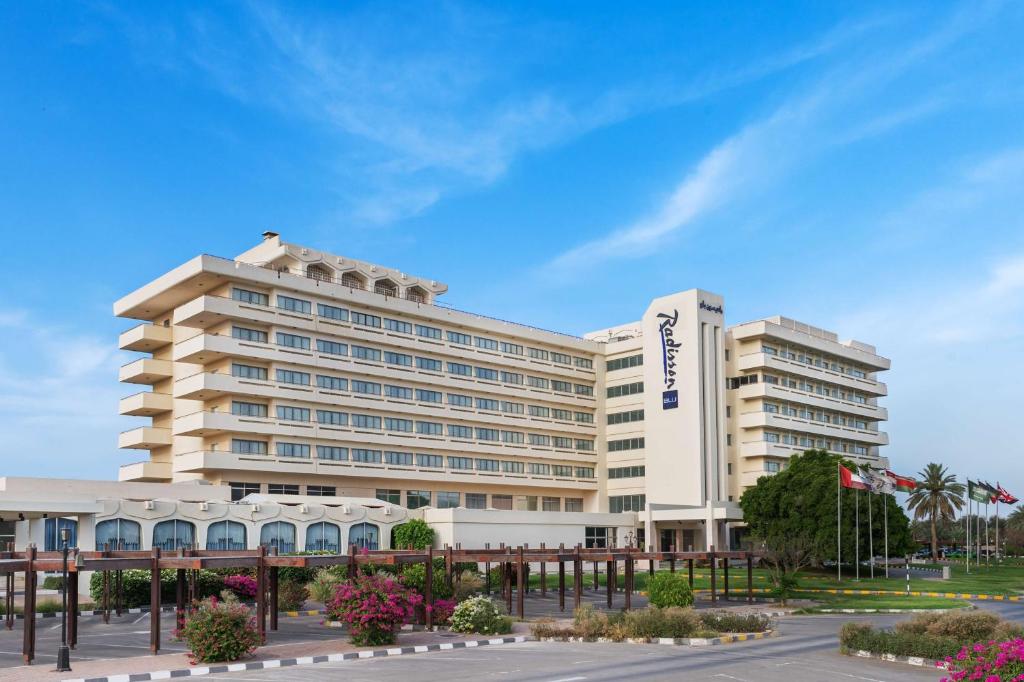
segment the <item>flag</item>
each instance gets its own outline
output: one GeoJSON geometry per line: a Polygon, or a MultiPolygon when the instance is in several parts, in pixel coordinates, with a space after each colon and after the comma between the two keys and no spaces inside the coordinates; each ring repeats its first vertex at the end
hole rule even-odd
{"type": "Polygon", "coordinates": [[[989,502],[994,503],[998,501],[999,497],[999,492],[995,487],[988,483],[979,481],[979,484],[984,487],[989,496],[989,502]]]}
{"type": "Polygon", "coordinates": [[[986,504],[990,502],[991,496],[988,491],[984,488],[980,482],[976,483],[968,479],[968,497],[972,500],[979,503],[986,504]]]}
{"type": "Polygon", "coordinates": [[[871,493],[892,494],[895,492],[895,487],[892,481],[885,475],[866,467],[860,471],[871,493]]]}
{"type": "Polygon", "coordinates": [[[910,477],[898,475],[889,470],[885,470],[885,475],[892,480],[894,488],[898,491],[903,492],[913,492],[917,486],[916,480],[910,477]]]}
{"type": "Polygon", "coordinates": [[[864,479],[851,471],[841,464],[839,466],[840,482],[843,487],[861,490],[867,490],[868,486],[864,479]]]}
{"type": "Polygon", "coordinates": [[[997,484],[997,490],[999,498],[999,501],[1008,504],[1016,504],[1019,500],[1007,491],[1001,487],[1001,485],[997,484]]]}

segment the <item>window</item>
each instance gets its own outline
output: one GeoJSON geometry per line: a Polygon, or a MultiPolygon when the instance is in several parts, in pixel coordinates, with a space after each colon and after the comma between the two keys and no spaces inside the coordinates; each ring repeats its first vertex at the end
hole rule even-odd
{"type": "Polygon", "coordinates": [[[635,466],[614,467],[608,468],[608,478],[611,479],[634,478],[645,476],[645,465],[637,465],[635,466]]]}
{"type": "Polygon", "coordinates": [[[416,454],[416,465],[421,467],[432,468],[443,468],[443,458],[441,455],[421,454],[416,454]]]}
{"type": "Polygon", "coordinates": [[[564,421],[572,421],[572,412],[568,410],[561,409],[557,409],[557,408],[552,410],[551,414],[553,419],[564,421]]]}
{"type": "Polygon", "coordinates": [[[727,446],[731,446],[732,444],[732,434],[726,434],[726,442],[727,446]]]}
{"type": "Polygon", "coordinates": [[[354,380],[351,382],[352,392],[373,395],[381,395],[381,384],[375,382],[371,382],[360,380],[354,380]]]}
{"type": "Polygon", "coordinates": [[[575,449],[582,451],[594,451],[594,441],[585,439],[575,439],[575,449]]]}
{"type": "Polygon", "coordinates": [[[415,490],[410,490],[406,492],[406,507],[409,509],[416,509],[428,506],[431,504],[431,495],[429,491],[415,490]]]}
{"type": "Polygon", "coordinates": [[[491,441],[498,441],[500,436],[498,429],[484,428],[478,427],[476,430],[476,437],[478,440],[491,441]]]}
{"type": "Polygon", "coordinates": [[[551,442],[550,436],[542,434],[528,434],[528,440],[530,445],[539,446],[550,446],[551,442]]]}
{"type": "Polygon", "coordinates": [[[473,469],[473,461],[471,457],[452,456],[448,456],[448,467],[451,469],[464,470],[473,469]]]}
{"type": "Polygon", "coordinates": [[[316,343],[317,351],[321,353],[343,356],[348,355],[348,348],[347,344],[331,341],[321,339],[317,339],[316,343]]]}
{"type": "Polygon", "coordinates": [[[448,424],[448,436],[452,438],[467,439],[472,439],[472,428],[468,426],[448,424]]]}
{"type": "Polygon", "coordinates": [[[521,385],[523,384],[523,375],[519,373],[505,371],[501,371],[500,374],[501,381],[508,384],[521,385]]]}
{"type": "Polygon", "coordinates": [[[340,391],[348,391],[348,380],[344,378],[326,375],[317,375],[317,386],[322,389],[340,391]]]}
{"type": "Polygon", "coordinates": [[[417,368],[423,370],[441,372],[442,370],[442,362],[439,360],[416,356],[416,364],[417,368]]]}
{"type": "Polygon", "coordinates": [[[486,509],[486,494],[478,493],[465,493],[465,507],[468,509],[486,509]]]}
{"type": "Polygon", "coordinates": [[[232,337],[240,340],[252,342],[267,343],[268,339],[268,335],[266,331],[234,326],[232,329],[232,337]]]}
{"type": "Polygon", "coordinates": [[[276,297],[277,307],[282,310],[307,314],[311,313],[311,302],[286,296],[279,295],[276,297]]]}
{"type": "Polygon", "coordinates": [[[268,412],[267,405],[263,404],[237,401],[232,401],[232,414],[237,416],[260,417],[268,417],[268,412]]]}
{"type": "Polygon", "coordinates": [[[232,288],[232,299],[240,302],[264,306],[269,306],[269,298],[267,294],[239,288],[232,288]]]}
{"type": "Polygon", "coordinates": [[[277,382],[281,383],[301,385],[310,385],[310,374],[303,372],[293,370],[277,369],[275,375],[277,382]]]}
{"type": "Polygon", "coordinates": [[[779,443],[779,434],[770,432],[764,432],[764,441],[771,443],[779,443]]]}
{"type": "Polygon", "coordinates": [[[189,522],[177,520],[168,520],[157,523],[154,527],[153,534],[152,547],[167,551],[175,551],[181,548],[191,549],[195,544],[195,526],[189,522]]]}
{"type": "Polygon", "coordinates": [[[401,432],[407,432],[411,433],[413,430],[413,421],[414,420],[390,417],[384,418],[384,427],[386,431],[401,432]]]}
{"type": "Polygon", "coordinates": [[[628,356],[607,361],[606,366],[606,371],[612,371],[639,366],[643,364],[643,354],[638,354],[636,355],[628,356]]]}
{"type": "Polygon", "coordinates": [[[510,414],[524,414],[524,406],[522,403],[518,403],[506,401],[501,401],[501,411],[510,414]]]}
{"type": "Polygon", "coordinates": [[[266,455],[268,451],[268,446],[266,441],[262,441],[239,439],[232,439],[232,453],[237,454],[249,454],[266,455]]]}
{"type": "Polygon", "coordinates": [[[396,489],[376,489],[376,498],[394,505],[401,505],[401,491],[396,489]]]}
{"type": "Polygon", "coordinates": [[[340,527],[332,523],[323,522],[319,522],[308,525],[306,529],[306,540],[305,549],[307,552],[320,551],[335,553],[339,552],[341,541],[340,527]]]}
{"type": "Polygon", "coordinates": [[[494,459],[481,459],[479,458],[475,460],[475,468],[479,471],[493,471],[495,472],[499,470],[499,461],[494,459]]]}
{"type": "Polygon", "coordinates": [[[593,362],[590,358],[574,357],[573,359],[576,367],[583,369],[593,369],[593,362]]]}
{"type": "Polygon", "coordinates": [[[573,473],[573,468],[569,465],[552,465],[552,471],[554,476],[561,477],[572,477],[573,473]]]}
{"type": "Polygon", "coordinates": [[[413,466],[413,453],[386,451],[384,454],[384,462],[387,464],[397,466],[413,466]]]}
{"type": "Polygon", "coordinates": [[[585,527],[585,548],[605,548],[609,547],[609,543],[610,529],[603,527],[585,527]]]}
{"type": "Polygon", "coordinates": [[[44,551],[57,551],[63,549],[63,544],[60,538],[60,529],[68,528],[68,548],[77,546],[77,535],[78,523],[76,519],[56,518],[45,518],[44,531],[45,535],[44,546],[44,551]]]}
{"type": "Polygon", "coordinates": [[[593,396],[594,392],[592,386],[588,385],[575,384],[574,386],[576,395],[593,396]]]}
{"type": "Polygon", "coordinates": [[[384,395],[390,398],[405,400],[413,400],[413,389],[405,387],[390,385],[384,385],[384,395]]]}
{"type": "Polygon", "coordinates": [[[459,506],[460,496],[458,492],[442,492],[440,491],[435,494],[436,500],[436,507],[440,509],[455,508],[459,506]]]}
{"type": "Polygon", "coordinates": [[[764,471],[772,473],[776,473],[780,471],[780,463],[775,461],[764,461],[764,471]]]}
{"type": "Polygon", "coordinates": [[[310,409],[284,405],[278,405],[276,411],[277,419],[281,420],[310,422],[310,409]]]}
{"type": "Polygon", "coordinates": [[[555,448],[568,449],[573,448],[573,439],[569,437],[559,436],[555,436],[553,439],[553,444],[555,448]]]}
{"type": "Polygon", "coordinates": [[[732,463],[727,463],[727,475],[732,475],[732,463]]]}
{"type": "Polygon", "coordinates": [[[138,522],[122,519],[111,519],[97,523],[95,529],[95,539],[96,551],[102,551],[107,548],[124,551],[137,551],[142,549],[141,542],[141,527],[138,522]]]}
{"type": "Polygon", "coordinates": [[[377,416],[356,414],[351,416],[352,425],[354,428],[369,429],[373,429],[377,430],[381,429],[381,418],[377,416]]]}
{"type": "Polygon", "coordinates": [[[529,463],[529,473],[532,475],[550,475],[551,471],[550,465],[545,463],[529,463]]]}
{"type": "Polygon", "coordinates": [[[425,325],[417,324],[415,328],[416,335],[426,338],[435,339],[442,339],[442,331],[441,329],[425,325]]]}
{"type": "Polygon", "coordinates": [[[384,328],[390,331],[407,334],[412,334],[413,330],[412,324],[408,322],[386,318],[384,320],[384,328]]]}
{"type": "Polygon", "coordinates": [[[520,444],[524,443],[524,434],[520,432],[501,430],[501,441],[505,443],[514,444],[520,444]]]}
{"type": "Polygon", "coordinates": [[[646,503],[646,496],[642,494],[633,495],[609,496],[609,511],[612,513],[618,513],[631,511],[635,511],[639,512],[644,510],[646,503]]]}
{"type": "Polygon", "coordinates": [[[348,448],[335,446],[316,445],[317,458],[321,460],[336,461],[348,461],[348,448]]]}
{"type": "Polygon", "coordinates": [[[546,418],[550,417],[550,408],[543,406],[530,405],[528,409],[529,415],[535,417],[541,417],[546,418]]]}
{"type": "Polygon", "coordinates": [[[434,422],[416,421],[416,433],[423,435],[438,436],[443,435],[443,424],[434,422]]]}
{"type": "Polygon", "coordinates": [[[378,464],[382,463],[382,452],[378,450],[359,448],[353,448],[351,451],[351,458],[354,462],[378,464]]]}
{"type": "Polygon", "coordinates": [[[644,385],[643,382],[636,382],[617,386],[607,387],[607,397],[610,398],[625,396],[643,393],[644,389],[644,385]]]}
{"type": "Polygon", "coordinates": [[[240,482],[230,482],[229,484],[231,491],[231,501],[238,501],[250,494],[256,494],[260,492],[260,486],[258,483],[240,482]]]}
{"type": "Polygon", "coordinates": [[[501,495],[495,494],[491,496],[491,508],[498,510],[512,510],[512,495],[501,495]]]}
{"type": "MultiPolygon", "coordinates": [[[[276,447],[276,452],[279,457],[309,458],[311,447],[307,444],[279,442],[276,447]]],[[[297,489],[294,494],[298,494],[297,489]]]]}
{"type": "Polygon", "coordinates": [[[318,315],[325,318],[340,321],[348,321],[349,317],[348,310],[342,308],[320,303],[317,305],[318,315]]]}
{"type": "Polygon", "coordinates": [[[471,345],[471,337],[470,335],[452,331],[447,331],[447,339],[449,343],[464,345],[471,345]]]}
{"type": "Polygon", "coordinates": [[[575,467],[575,474],[577,478],[581,478],[590,479],[594,478],[594,467],[575,467]]]}
{"type": "Polygon", "coordinates": [[[523,474],[525,470],[525,465],[523,462],[511,461],[501,461],[502,473],[523,474]]]}
{"type": "Polygon", "coordinates": [[[351,354],[353,358],[378,362],[381,360],[381,352],[379,349],[375,349],[362,346],[352,345],[351,350],[351,354]]]}
{"type": "Polygon", "coordinates": [[[348,426],[348,417],[347,413],[329,410],[316,410],[317,422],[325,425],[344,426],[348,426]]]}
{"type": "Polygon", "coordinates": [[[594,423],[594,416],[592,413],[582,412],[574,412],[574,420],[579,423],[594,423]]]}
{"type": "Polygon", "coordinates": [[[267,368],[236,363],[232,365],[232,376],[242,378],[261,380],[267,380],[268,376],[267,368]]]}
{"type": "Polygon", "coordinates": [[[306,487],[306,494],[309,496],[331,497],[336,496],[336,486],[308,485],[306,487]]]}
{"type": "Polygon", "coordinates": [[[498,400],[483,398],[476,398],[476,407],[481,410],[498,411],[500,404],[498,400]]]}
{"type": "Polygon", "coordinates": [[[501,352],[508,354],[519,355],[524,355],[524,350],[523,346],[518,344],[506,342],[500,342],[500,348],[501,352]]]}
{"type": "Polygon", "coordinates": [[[476,347],[483,349],[490,350],[498,350],[499,345],[496,340],[483,337],[475,337],[475,341],[476,347]]]}
{"type": "Polygon", "coordinates": [[[497,381],[499,376],[498,370],[480,367],[476,367],[475,372],[476,378],[491,381],[497,381]]]}
{"type": "Polygon", "coordinates": [[[282,332],[277,332],[276,337],[276,341],[279,346],[309,350],[311,346],[310,343],[310,338],[298,335],[282,332]]]}
{"type": "Polygon", "coordinates": [[[572,364],[572,360],[570,356],[566,354],[552,351],[550,355],[551,361],[555,363],[561,364],[568,365],[572,364]]]}
{"type": "Polygon", "coordinates": [[[565,498],[565,512],[583,512],[583,498],[565,498]]]}
{"type": "Polygon", "coordinates": [[[424,389],[416,389],[415,396],[416,394],[416,400],[420,402],[426,402],[441,403],[443,399],[443,395],[441,392],[424,389]]]}
{"type": "Polygon", "coordinates": [[[210,523],[207,529],[206,550],[243,550],[247,549],[246,527],[241,523],[226,520],[210,523]]]}
{"type": "Polygon", "coordinates": [[[614,440],[608,441],[608,452],[612,452],[628,450],[643,449],[645,446],[645,437],[638,437],[636,438],[631,438],[614,440]]]}
{"type": "Polygon", "coordinates": [[[413,363],[413,357],[410,355],[396,352],[386,351],[383,355],[385,363],[394,365],[411,367],[413,363]]]}
{"type": "Polygon", "coordinates": [[[373,524],[363,522],[352,525],[349,530],[349,545],[355,545],[358,549],[373,550],[379,550],[379,527],[373,524]]]}
{"type": "Polygon", "coordinates": [[[381,328],[381,317],[376,316],[354,311],[351,314],[352,323],[364,326],[377,328],[381,328]]]}
{"type": "Polygon", "coordinates": [[[532,348],[528,348],[528,353],[529,357],[534,359],[545,360],[545,361],[549,359],[549,355],[548,351],[540,349],[532,348]]]}
{"type": "Polygon", "coordinates": [[[471,365],[461,363],[447,362],[448,373],[463,376],[471,376],[473,369],[471,365]]]}
{"type": "Polygon", "coordinates": [[[549,380],[545,378],[529,376],[527,376],[527,385],[534,388],[547,389],[549,388],[549,380]]]}
{"type": "Polygon", "coordinates": [[[552,380],[551,382],[552,390],[557,392],[570,393],[574,390],[570,382],[557,380],[552,380]]]}
{"type": "Polygon", "coordinates": [[[561,511],[561,498],[557,497],[545,497],[542,498],[542,511],[561,511]]]}
{"type": "Polygon", "coordinates": [[[260,546],[276,547],[279,553],[285,554],[294,552],[296,547],[296,530],[295,525],[285,522],[277,521],[264,524],[261,529],[260,546]]]}

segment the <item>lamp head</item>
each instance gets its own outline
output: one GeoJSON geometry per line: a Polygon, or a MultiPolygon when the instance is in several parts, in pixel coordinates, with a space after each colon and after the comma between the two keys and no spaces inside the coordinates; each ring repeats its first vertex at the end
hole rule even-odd
{"type": "Polygon", "coordinates": [[[80,552],[76,551],[76,554],[74,564],[76,568],[80,569],[84,567],[84,555],[80,552]]]}
{"type": "Polygon", "coordinates": [[[67,544],[70,539],[70,528],[66,526],[60,527],[59,533],[60,539],[62,543],[67,544]]]}

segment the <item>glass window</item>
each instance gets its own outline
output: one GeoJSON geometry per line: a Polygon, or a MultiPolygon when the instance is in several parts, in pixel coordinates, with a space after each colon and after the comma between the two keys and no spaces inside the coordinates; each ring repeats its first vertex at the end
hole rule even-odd
{"type": "Polygon", "coordinates": [[[378,450],[359,448],[353,448],[351,451],[351,457],[353,462],[369,463],[380,464],[382,461],[382,452],[378,450]]]}
{"type": "Polygon", "coordinates": [[[524,434],[520,432],[509,431],[501,430],[501,441],[505,443],[514,444],[522,444],[524,441],[524,434]]]}
{"type": "Polygon", "coordinates": [[[471,345],[471,337],[470,335],[448,330],[447,335],[447,339],[450,343],[464,345],[471,345]]]}
{"type": "Polygon", "coordinates": [[[447,362],[448,373],[463,376],[471,376],[473,370],[472,366],[465,363],[447,362]]]}
{"type": "Polygon", "coordinates": [[[308,525],[306,529],[306,540],[305,549],[307,552],[318,551],[324,551],[334,553],[338,553],[340,548],[340,527],[332,523],[323,522],[319,522],[308,525]]]}
{"type": "Polygon", "coordinates": [[[376,498],[394,505],[401,505],[401,491],[396,489],[376,489],[376,498]]]}
{"type": "Polygon", "coordinates": [[[443,395],[441,392],[424,389],[416,389],[416,400],[420,402],[426,402],[441,403],[443,400],[443,395]]]}
{"type": "Polygon", "coordinates": [[[493,441],[499,440],[499,429],[482,428],[478,427],[476,430],[476,437],[478,440],[493,441]]]}
{"type": "Polygon", "coordinates": [[[373,524],[363,522],[352,525],[349,530],[349,545],[355,545],[358,549],[375,550],[379,550],[379,527],[373,524]]]}
{"type": "Polygon", "coordinates": [[[630,356],[607,361],[606,366],[606,371],[612,371],[639,366],[643,364],[643,354],[638,354],[636,355],[630,356]]]}
{"type": "Polygon", "coordinates": [[[384,385],[384,395],[390,398],[406,400],[412,400],[413,396],[413,389],[406,387],[391,385],[384,385]]]}
{"type": "Polygon", "coordinates": [[[278,405],[276,411],[278,420],[301,421],[306,422],[310,421],[310,410],[306,408],[284,405],[278,405]]]}
{"type": "Polygon", "coordinates": [[[413,362],[413,356],[406,354],[388,351],[383,353],[384,363],[395,365],[412,367],[413,362]]]}
{"type": "Polygon", "coordinates": [[[275,495],[299,495],[299,485],[293,484],[270,483],[268,486],[268,494],[275,495]]]}
{"type": "Polygon", "coordinates": [[[609,511],[613,513],[618,513],[631,511],[635,511],[639,512],[644,510],[646,503],[646,496],[642,494],[635,495],[609,496],[609,511]]]}
{"type": "Polygon", "coordinates": [[[384,318],[384,326],[387,330],[400,333],[408,334],[412,334],[413,327],[411,323],[403,321],[388,318],[384,318]]]}
{"type": "Polygon", "coordinates": [[[237,301],[256,305],[269,306],[269,298],[267,294],[235,287],[232,290],[232,298],[237,301]]]}
{"type": "Polygon", "coordinates": [[[384,419],[384,427],[386,431],[403,432],[413,432],[413,420],[398,418],[388,417],[384,419]]]}
{"type": "Polygon", "coordinates": [[[501,495],[495,494],[491,496],[491,507],[498,510],[512,510],[512,495],[501,495]]]}
{"type": "Polygon", "coordinates": [[[594,441],[585,439],[575,439],[575,449],[582,451],[594,451],[594,441]]]}
{"type": "Polygon", "coordinates": [[[468,439],[472,439],[472,428],[468,426],[448,424],[448,435],[453,438],[468,439]]]}
{"type": "Polygon", "coordinates": [[[498,344],[497,340],[487,338],[483,337],[475,337],[475,342],[477,347],[482,349],[491,350],[498,350],[498,344]]]}
{"type": "Polygon", "coordinates": [[[443,458],[441,455],[421,454],[416,454],[416,465],[421,467],[438,468],[443,468],[443,458]]]}
{"type": "Polygon", "coordinates": [[[549,387],[549,383],[548,379],[544,378],[531,376],[527,376],[527,384],[531,387],[535,388],[548,389],[549,387]]]}
{"type": "Polygon", "coordinates": [[[515,402],[503,401],[501,403],[501,411],[506,413],[515,414],[524,414],[524,404],[515,402]]]}
{"type": "Polygon", "coordinates": [[[268,413],[267,405],[263,404],[238,401],[232,401],[232,414],[237,416],[260,417],[267,417],[268,413]]]}
{"type": "Polygon", "coordinates": [[[551,442],[550,436],[542,434],[529,434],[528,437],[530,445],[541,446],[550,446],[551,442]]]}
{"type": "Polygon", "coordinates": [[[575,357],[573,359],[576,367],[583,369],[592,369],[593,365],[593,361],[589,358],[575,357]]]}
{"type": "Polygon", "coordinates": [[[277,456],[281,457],[310,458],[311,445],[298,443],[278,442],[276,448],[277,456]]]}
{"type": "Polygon", "coordinates": [[[311,341],[309,337],[282,332],[277,332],[276,339],[279,346],[309,350],[311,346],[311,341]]]}
{"type": "Polygon", "coordinates": [[[585,527],[585,547],[590,548],[607,548],[609,545],[609,529],[602,527],[585,527]]]}
{"type": "Polygon", "coordinates": [[[344,447],[318,445],[316,446],[317,454],[317,458],[321,460],[340,461],[348,461],[348,449],[344,447]]]}
{"type": "Polygon", "coordinates": [[[262,441],[239,439],[232,439],[232,453],[237,454],[251,454],[266,455],[268,452],[268,445],[266,441],[262,441]]]}
{"type": "Polygon", "coordinates": [[[436,359],[428,358],[417,356],[416,361],[417,368],[423,370],[441,372],[443,368],[443,365],[441,361],[436,359]]]}
{"type": "Polygon", "coordinates": [[[448,404],[459,407],[472,407],[473,403],[472,397],[458,394],[447,393],[448,404]]]}
{"type": "Polygon", "coordinates": [[[443,435],[443,425],[440,423],[432,422],[416,421],[416,433],[423,435],[443,435]]]}
{"type": "Polygon", "coordinates": [[[551,471],[550,465],[545,463],[529,463],[529,473],[533,475],[550,475],[551,471]]]}
{"type": "Polygon", "coordinates": [[[285,554],[295,552],[296,548],[296,528],[294,524],[281,521],[265,523],[261,529],[260,544],[267,547],[276,547],[280,554],[285,554]]]}
{"type": "Polygon", "coordinates": [[[484,398],[476,398],[476,407],[481,410],[498,411],[500,406],[499,400],[484,398]]]}
{"type": "Polygon", "coordinates": [[[643,393],[644,387],[643,382],[633,382],[633,383],[609,387],[607,389],[607,397],[610,398],[625,396],[643,393]]]}
{"type": "Polygon", "coordinates": [[[421,337],[435,339],[442,339],[442,331],[441,329],[425,325],[417,324],[415,327],[416,334],[421,337]]]}
{"type": "Polygon", "coordinates": [[[551,386],[553,391],[567,393],[571,393],[573,390],[572,384],[570,382],[557,380],[551,380],[551,386]]]}
{"type": "Polygon", "coordinates": [[[351,314],[352,323],[360,325],[377,328],[381,328],[381,317],[376,316],[354,311],[351,314]]]}
{"type": "Polygon", "coordinates": [[[644,410],[642,409],[607,414],[608,424],[615,424],[635,422],[644,420],[644,410]]]}
{"type": "Polygon", "coordinates": [[[558,352],[551,352],[550,357],[551,361],[559,364],[563,364],[567,365],[572,364],[572,360],[570,356],[566,354],[558,352]]]}
{"type": "Polygon", "coordinates": [[[581,478],[585,478],[590,479],[594,478],[594,474],[595,472],[593,467],[576,467],[575,472],[576,477],[581,478]]]}
{"type": "Polygon", "coordinates": [[[550,408],[542,406],[530,405],[528,411],[530,416],[547,418],[550,417],[550,408]]]}
{"type": "Polygon", "coordinates": [[[508,354],[519,355],[524,355],[524,350],[523,346],[518,344],[506,342],[500,342],[500,348],[501,352],[508,354]]]}
{"type": "Polygon", "coordinates": [[[574,412],[574,420],[579,423],[594,423],[594,416],[592,413],[580,412],[574,412]]]}
{"type": "Polygon", "coordinates": [[[308,485],[306,487],[306,494],[309,496],[331,497],[336,496],[336,486],[308,485]]]}
{"type": "Polygon", "coordinates": [[[522,385],[524,380],[521,373],[502,371],[500,374],[501,382],[516,385],[522,385]]]}
{"type": "Polygon", "coordinates": [[[430,506],[431,496],[429,491],[415,490],[410,490],[406,492],[406,507],[409,509],[415,509],[430,506]]]}
{"type": "Polygon", "coordinates": [[[645,438],[642,437],[634,438],[622,439],[607,441],[608,452],[623,451],[627,450],[642,449],[645,447],[645,438]]]}
{"type": "Polygon", "coordinates": [[[316,344],[318,352],[328,354],[343,356],[348,355],[348,348],[347,344],[321,339],[317,339],[316,344]]]}
{"type": "Polygon", "coordinates": [[[55,551],[62,550],[63,546],[60,536],[60,529],[68,528],[68,548],[77,547],[77,533],[78,523],[76,519],[56,518],[46,518],[44,526],[45,539],[44,542],[44,551],[55,551]]]}
{"type": "Polygon", "coordinates": [[[251,379],[262,380],[267,380],[268,376],[268,372],[266,368],[262,367],[248,365],[237,363],[232,364],[232,376],[251,379]]]}
{"type": "Polygon", "coordinates": [[[319,316],[339,321],[348,321],[349,317],[348,312],[346,309],[320,303],[317,307],[319,316]]]}
{"type": "Polygon", "coordinates": [[[353,358],[378,362],[381,360],[381,352],[379,349],[375,349],[362,346],[352,345],[351,348],[351,353],[353,358]]]}
{"type": "Polygon", "coordinates": [[[583,512],[583,498],[565,498],[565,512],[583,512]]]}
{"type": "Polygon", "coordinates": [[[469,509],[486,509],[487,504],[486,501],[486,494],[478,493],[465,493],[465,507],[469,509]]]}
{"type": "Polygon", "coordinates": [[[384,454],[384,461],[386,464],[398,466],[413,466],[413,453],[386,451],[384,454]]]}
{"type": "Polygon", "coordinates": [[[345,426],[348,424],[348,414],[342,412],[327,410],[317,410],[316,414],[318,423],[326,425],[345,426]]]}
{"type": "Polygon", "coordinates": [[[499,461],[494,459],[483,459],[479,458],[475,460],[475,468],[479,471],[499,471],[499,461]]]}
{"type": "Polygon", "coordinates": [[[561,498],[557,497],[543,497],[542,502],[542,511],[561,511],[561,498]]]}
{"type": "Polygon", "coordinates": [[[141,541],[141,527],[138,522],[122,519],[112,519],[98,522],[95,529],[96,551],[102,551],[108,546],[111,550],[132,551],[142,550],[141,541]]]}
{"type": "Polygon", "coordinates": [[[157,523],[154,527],[152,546],[167,551],[175,551],[181,548],[193,548],[195,543],[195,527],[192,523],[178,520],[168,520],[157,523]]]}
{"type": "Polygon", "coordinates": [[[439,492],[436,493],[436,507],[440,509],[455,508],[459,506],[460,498],[460,494],[457,492],[439,492]]]}
{"type": "Polygon", "coordinates": [[[305,372],[281,369],[276,369],[275,376],[277,382],[282,383],[301,385],[310,385],[310,374],[305,372]]]}
{"type": "Polygon", "coordinates": [[[344,378],[326,375],[317,375],[317,386],[322,389],[341,391],[348,391],[348,380],[344,378]]]}
{"type": "Polygon", "coordinates": [[[252,342],[265,343],[268,341],[268,335],[266,331],[234,326],[232,329],[232,337],[240,340],[252,342]]]}
{"type": "Polygon", "coordinates": [[[360,380],[352,380],[351,387],[353,392],[372,395],[381,395],[381,384],[375,382],[371,382],[360,380]]]}
{"type": "Polygon", "coordinates": [[[207,534],[206,550],[247,550],[246,529],[242,523],[231,521],[220,521],[209,524],[207,534]]]}
{"type": "Polygon", "coordinates": [[[588,385],[576,384],[574,386],[576,395],[593,396],[593,387],[588,385]]]}
{"type": "Polygon", "coordinates": [[[532,348],[528,348],[528,354],[530,358],[538,359],[543,360],[548,360],[549,356],[548,351],[540,349],[532,348]]]}
{"type": "Polygon", "coordinates": [[[502,461],[501,465],[503,473],[522,474],[525,470],[525,466],[523,462],[513,461],[502,461]]]}
{"type": "Polygon", "coordinates": [[[229,484],[231,491],[231,501],[238,501],[250,494],[255,494],[260,492],[260,486],[258,483],[242,482],[230,482],[229,484]]]}
{"type": "Polygon", "coordinates": [[[280,309],[295,312],[307,314],[311,312],[311,303],[312,302],[281,295],[276,296],[277,307],[280,309]]]}
{"type": "Polygon", "coordinates": [[[452,456],[448,456],[448,467],[452,469],[457,469],[461,470],[472,469],[473,461],[471,457],[452,456]]]}
{"type": "Polygon", "coordinates": [[[573,417],[571,411],[563,409],[556,409],[558,408],[552,410],[551,415],[553,419],[564,421],[571,421],[573,417]]]}

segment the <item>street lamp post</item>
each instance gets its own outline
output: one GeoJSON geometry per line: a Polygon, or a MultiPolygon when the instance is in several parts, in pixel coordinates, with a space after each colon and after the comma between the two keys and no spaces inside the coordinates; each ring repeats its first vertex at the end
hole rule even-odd
{"type": "Polygon", "coordinates": [[[68,603],[67,595],[68,575],[68,563],[70,530],[69,526],[60,527],[59,534],[62,546],[62,572],[63,578],[62,593],[61,643],[58,649],[57,662],[57,672],[66,672],[71,671],[70,662],[70,653],[67,641],[68,603]]]}

